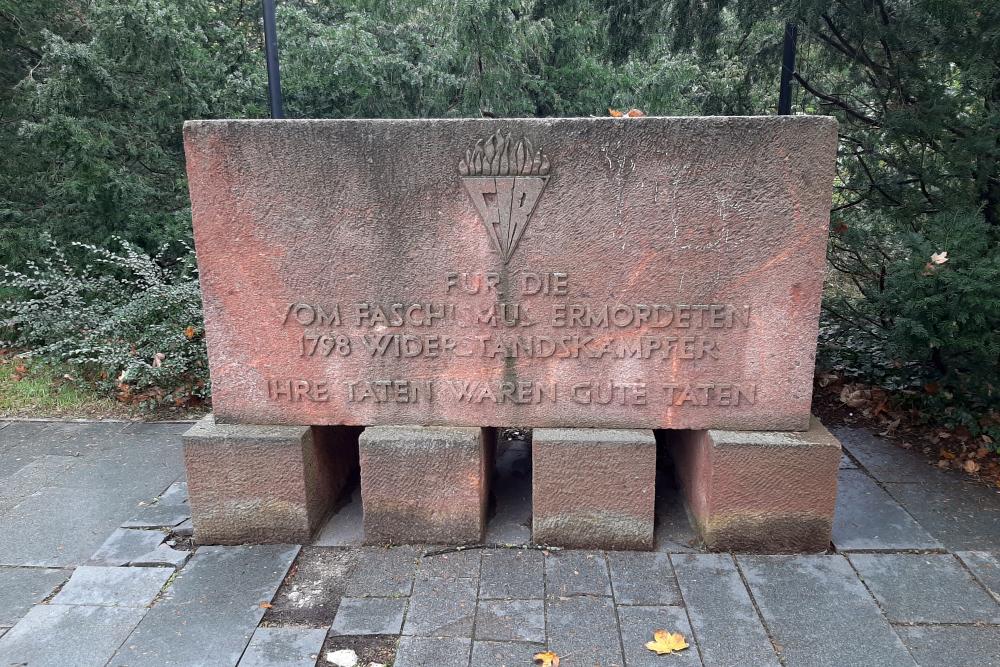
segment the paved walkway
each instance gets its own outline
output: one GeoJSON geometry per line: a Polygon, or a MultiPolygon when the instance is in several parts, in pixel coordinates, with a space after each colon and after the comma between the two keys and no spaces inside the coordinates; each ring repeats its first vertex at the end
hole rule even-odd
{"type": "Polygon", "coordinates": [[[490,548],[455,551],[412,547],[383,549],[360,546],[360,510],[356,496],[332,518],[313,545],[202,547],[192,551],[179,439],[186,425],[33,422],[0,423],[0,666],[288,666],[325,665],[328,652],[352,648],[362,662],[408,667],[532,665],[531,654],[547,648],[562,656],[562,667],[694,665],[717,666],[1000,665],[1000,494],[936,469],[860,429],[838,431],[850,456],[844,458],[834,543],[829,554],[806,556],[739,556],[699,552],[674,495],[662,494],[658,515],[658,551],[650,553],[539,550],[501,546],[527,542],[530,510],[526,448],[513,446],[502,453],[497,513],[489,528],[490,548]],[[657,628],[682,632],[692,644],[685,652],[659,657],[642,648],[657,628]]]}

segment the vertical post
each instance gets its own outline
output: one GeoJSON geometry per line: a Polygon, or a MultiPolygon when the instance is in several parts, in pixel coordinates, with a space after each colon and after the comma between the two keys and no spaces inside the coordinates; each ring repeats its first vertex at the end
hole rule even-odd
{"type": "Polygon", "coordinates": [[[279,119],[284,117],[280,81],[277,46],[275,10],[275,0],[263,0],[263,17],[266,60],[268,80],[268,94],[271,119],[279,119]]]}
{"type": "Polygon", "coordinates": [[[796,24],[786,22],[784,35],[783,56],[781,71],[778,110],[778,115],[789,115],[791,111],[791,86],[792,76],[795,70],[795,65],[797,30],[796,24]]]}

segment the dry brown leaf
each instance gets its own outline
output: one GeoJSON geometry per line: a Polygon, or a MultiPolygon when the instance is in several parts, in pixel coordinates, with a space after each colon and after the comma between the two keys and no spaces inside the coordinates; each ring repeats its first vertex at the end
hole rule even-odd
{"type": "Polygon", "coordinates": [[[618,118],[623,117],[624,113],[621,111],[616,109],[610,108],[608,110],[610,116],[613,117],[618,118]]]}
{"type": "Polygon", "coordinates": [[[546,651],[544,652],[536,653],[533,657],[535,665],[539,667],[559,667],[560,659],[558,655],[551,651],[546,651]]]}
{"type": "Polygon", "coordinates": [[[631,118],[642,117],[646,116],[644,112],[636,108],[631,108],[625,115],[631,118]]]}
{"type": "Polygon", "coordinates": [[[686,649],[689,645],[682,634],[678,633],[672,633],[665,630],[659,629],[654,631],[654,640],[646,643],[645,647],[649,650],[654,652],[658,655],[663,655],[686,649]]]}
{"type": "Polygon", "coordinates": [[[938,452],[941,459],[951,460],[956,458],[956,454],[946,449],[942,449],[938,452]]]}
{"type": "Polygon", "coordinates": [[[963,462],[963,468],[965,472],[971,474],[979,472],[980,468],[980,464],[974,460],[970,459],[963,462]]]}
{"type": "Polygon", "coordinates": [[[190,340],[194,338],[196,334],[195,328],[189,324],[184,330],[184,334],[186,338],[190,340]]]}
{"type": "Polygon", "coordinates": [[[260,608],[265,609],[269,609],[273,608],[273,604],[269,603],[271,602],[261,602],[259,605],[260,608]]]}

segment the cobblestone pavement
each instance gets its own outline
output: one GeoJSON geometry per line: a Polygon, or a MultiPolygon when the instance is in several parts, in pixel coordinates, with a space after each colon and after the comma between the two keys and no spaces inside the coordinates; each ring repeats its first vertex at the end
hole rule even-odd
{"type": "Polygon", "coordinates": [[[0,422],[0,665],[133,667],[145,665],[273,666],[328,665],[327,654],[346,648],[358,653],[362,665],[381,664],[408,667],[531,665],[534,652],[552,649],[567,667],[723,666],[1000,665],[1000,494],[933,467],[860,429],[837,430],[845,448],[833,544],[827,554],[796,556],[711,554],[700,552],[674,495],[663,493],[658,508],[658,551],[649,553],[529,549],[530,481],[525,448],[507,448],[498,463],[497,510],[489,529],[488,547],[457,551],[430,547],[362,548],[357,494],[332,519],[313,544],[192,548],[179,436],[186,424],[0,422]],[[692,647],[660,658],[642,647],[659,628],[684,633],[692,647]]]}

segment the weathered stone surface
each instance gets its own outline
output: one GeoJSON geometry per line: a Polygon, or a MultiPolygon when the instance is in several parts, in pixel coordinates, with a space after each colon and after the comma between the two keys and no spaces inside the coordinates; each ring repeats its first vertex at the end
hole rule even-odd
{"type": "Polygon", "coordinates": [[[403,631],[403,635],[414,635],[432,637],[462,637],[471,638],[475,617],[478,580],[466,579],[416,579],[414,585],[403,631]]]}
{"type": "Polygon", "coordinates": [[[575,596],[547,600],[548,647],[559,656],[577,656],[582,665],[600,665],[604,667],[620,667],[624,665],[616,610],[610,597],[575,596]]]}
{"type": "Polygon", "coordinates": [[[702,659],[706,667],[779,667],[779,662],[731,555],[727,554],[687,554],[670,556],[690,622],[697,638],[702,659]]]}
{"type": "Polygon", "coordinates": [[[842,667],[846,665],[878,665],[882,667],[915,667],[914,661],[844,557],[815,555],[811,556],[739,556],[738,561],[772,638],[780,652],[783,666],[792,667],[842,667]]]}
{"type": "Polygon", "coordinates": [[[346,594],[351,597],[384,597],[407,596],[411,594],[418,554],[414,548],[405,547],[389,549],[372,548],[362,550],[346,587],[346,594]]]}
{"type": "Polygon", "coordinates": [[[1000,490],[975,483],[964,482],[953,477],[933,484],[887,483],[885,488],[927,531],[951,550],[977,550],[1000,551],[1000,490]]]}
{"type": "Polygon", "coordinates": [[[461,544],[481,542],[486,524],[492,454],[496,433],[491,429],[448,427],[382,427],[367,428],[359,438],[365,541],[370,544],[396,544],[419,543],[461,544]]]}
{"type": "Polygon", "coordinates": [[[802,429],[807,427],[836,141],[836,123],[826,117],[732,118],[269,121],[193,121],[185,125],[185,144],[213,383],[213,404],[220,421],[245,423],[503,425],[681,428],[802,429]]]}
{"type": "Polygon", "coordinates": [[[498,549],[484,551],[482,557],[479,599],[540,599],[544,597],[544,556],[541,551],[531,550],[498,549]]]}
{"type": "Polygon", "coordinates": [[[849,559],[892,623],[978,623],[1000,624],[1000,607],[990,594],[977,582],[952,554],[850,554],[849,559]]]}
{"type": "Polygon", "coordinates": [[[126,607],[50,605],[39,605],[32,608],[29,613],[0,639],[0,665],[27,665],[34,667],[104,667],[114,652],[126,639],[143,617],[146,610],[126,607]]]}
{"type": "Polygon", "coordinates": [[[681,604],[681,597],[674,574],[669,555],[664,553],[626,552],[609,552],[607,555],[614,597],[617,604],[656,606],[681,604]]]}
{"type": "MultiPolygon", "coordinates": [[[[233,425],[218,424],[210,414],[184,434],[184,447],[190,505],[197,542],[201,544],[237,544],[249,542],[306,542],[329,511],[354,468],[357,454],[355,442],[359,430],[355,428],[233,425]]],[[[186,505],[164,505],[181,511],[186,505]]]]}
{"type": "Polygon", "coordinates": [[[395,635],[400,633],[407,602],[405,598],[342,598],[334,621],[329,632],[338,635],[395,635]]]}
{"type": "Polygon", "coordinates": [[[543,645],[521,642],[507,642],[475,641],[473,645],[471,665],[478,667],[520,667],[533,664],[532,655],[545,650],[543,645]]]}
{"type": "Polygon", "coordinates": [[[607,565],[604,555],[599,552],[573,551],[554,552],[545,557],[545,592],[547,597],[561,597],[573,595],[588,595],[611,596],[612,592],[607,565]]]}
{"type": "Polygon", "coordinates": [[[150,605],[174,572],[173,568],[159,567],[113,567],[81,566],[76,569],[70,579],[52,600],[50,604],[71,605],[92,605],[142,608],[150,605]]]}
{"type": "Polygon", "coordinates": [[[989,591],[1000,604],[1000,559],[997,555],[982,551],[962,551],[955,554],[972,573],[977,580],[989,591]]]}
{"type": "Polygon", "coordinates": [[[545,621],[544,604],[542,600],[480,600],[477,607],[475,629],[475,640],[508,641],[518,641],[540,643],[545,642],[545,621]]]}
{"type": "Polygon", "coordinates": [[[470,639],[446,637],[427,637],[405,636],[400,639],[395,659],[392,663],[393,667],[427,667],[431,665],[438,667],[468,667],[472,643],[470,639]]]}
{"type": "Polygon", "coordinates": [[[913,656],[921,666],[976,667],[1000,667],[1000,627],[938,626],[897,627],[897,631],[913,656]]]}
{"type": "Polygon", "coordinates": [[[670,654],[669,664],[681,667],[701,667],[702,664],[684,608],[660,606],[619,606],[617,609],[620,621],[622,642],[625,655],[625,667],[661,667],[666,662],[663,658],[645,648],[645,643],[653,639],[653,632],[658,629],[665,629],[683,634],[689,643],[689,648],[670,654]]]}
{"type": "Polygon", "coordinates": [[[139,530],[119,528],[112,533],[85,564],[90,565],[121,566],[147,554],[154,550],[166,540],[166,534],[157,530],[139,530]]]}
{"type": "Polygon", "coordinates": [[[682,485],[686,503],[706,545],[713,550],[769,552],[823,551],[829,546],[837,489],[837,474],[841,456],[840,443],[814,418],[808,431],[793,433],[769,432],[699,431],[661,432],[669,444],[682,485]]]}
{"type": "Polygon", "coordinates": [[[461,551],[453,551],[441,554],[429,555],[421,557],[416,577],[423,579],[434,578],[460,578],[479,579],[481,565],[482,549],[470,549],[461,551]]]}
{"type": "Polygon", "coordinates": [[[635,429],[534,429],[532,446],[533,541],[539,544],[576,548],[651,549],[654,545],[656,443],[652,431],[635,429]]]}
{"type": "Polygon", "coordinates": [[[0,626],[11,626],[31,608],[33,604],[40,602],[50,594],[55,588],[68,579],[71,573],[67,570],[57,569],[0,567],[0,626]]]}
{"type": "Polygon", "coordinates": [[[315,667],[326,633],[324,629],[262,627],[257,629],[239,662],[239,667],[315,667]]]}

